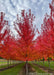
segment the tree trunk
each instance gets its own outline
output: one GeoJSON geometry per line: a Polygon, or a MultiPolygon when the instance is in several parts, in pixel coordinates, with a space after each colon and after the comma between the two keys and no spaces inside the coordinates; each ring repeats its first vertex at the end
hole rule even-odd
{"type": "Polygon", "coordinates": [[[7,64],[9,68],[9,60],[7,60],[7,64]]]}
{"type": "Polygon", "coordinates": [[[43,58],[43,65],[44,63],[44,56],[43,58]]]}
{"type": "Polygon", "coordinates": [[[28,61],[26,61],[26,75],[28,75],[28,61]]]}
{"type": "Polygon", "coordinates": [[[10,66],[11,64],[11,59],[10,61],[10,66]]]}
{"type": "Polygon", "coordinates": [[[43,59],[43,63],[44,65],[44,61],[43,59]]]}
{"type": "Polygon", "coordinates": [[[48,61],[49,67],[50,70],[50,61],[48,61]]]}

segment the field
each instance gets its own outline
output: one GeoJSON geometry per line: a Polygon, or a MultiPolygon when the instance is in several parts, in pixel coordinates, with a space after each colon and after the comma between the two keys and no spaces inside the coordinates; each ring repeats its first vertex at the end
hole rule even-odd
{"type": "MultiPolygon", "coordinates": [[[[49,66],[49,62],[48,61],[44,61],[44,63],[41,61],[36,61],[35,63],[39,65],[44,66],[48,68],[49,66]]],[[[54,61],[50,61],[50,68],[53,69],[54,69],[54,61]]]]}
{"type": "Polygon", "coordinates": [[[8,75],[20,75],[18,74],[24,65],[24,63],[23,63],[21,64],[20,64],[17,66],[7,70],[1,72],[0,75],[5,75],[3,74],[8,75]]]}
{"type": "MultiPolygon", "coordinates": [[[[47,75],[47,74],[50,75],[51,75],[49,71],[49,74],[48,73],[48,70],[47,69],[49,68],[48,61],[44,61],[44,63],[41,61],[35,61],[37,62],[33,61],[34,62],[28,62],[30,65],[32,70],[36,71],[32,73],[39,73],[42,74],[47,75]],[[45,71],[44,68],[41,68],[39,67],[40,65],[47,68],[45,71]],[[37,66],[38,63],[39,66],[37,66]],[[36,65],[35,66],[35,64],[36,64],[36,65]]],[[[22,71],[24,72],[24,68],[23,68],[25,63],[20,63],[20,64],[16,66],[6,70],[2,71],[0,71],[0,75],[4,75],[5,72],[5,75],[20,75],[22,74],[18,74],[22,71]]],[[[7,67],[8,65],[7,61],[6,60],[2,60],[2,64],[0,60],[0,69],[3,68],[7,67]]],[[[50,69],[54,70],[54,64],[53,66],[54,62],[52,60],[50,63],[50,69]]],[[[17,62],[12,63],[14,62],[12,61],[11,65],[9,61],[9,66],[16,64],[17,62]]],[[[18,63],[19,63],[19,62],[18,61],[18,63]]],[[[32,74],[31,73],[31,75],[32,75],[32,74]]],[[[37,74],[37,75],[38,75],[39,74],[37,74]]]]}

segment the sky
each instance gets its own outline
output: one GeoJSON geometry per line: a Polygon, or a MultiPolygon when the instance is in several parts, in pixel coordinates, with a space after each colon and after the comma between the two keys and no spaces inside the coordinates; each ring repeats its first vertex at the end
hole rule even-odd
{"type": "MultiPolygon", "coordinates": [[[[36,16],[35,22],[34,22],[39,29],[40,30],[41,25],[43,22],[44,15],[47,13],[50,14],[49,3],[51,3],[52,0],[0,0],[0,12],[4,12],[6,15],[5,14],[5,19],[7,19],[8,20],[10,25],[11,25],[11,29],[13,30],[13,21],[16,20],[16,16],[19,12],[20,15],[21,10],[25,9],[27,12],[30,8],[33,15],[34,13],[35,18],[36,16]]],[[[15,33],[16,33],[16,32],[15,31],[15,33]]]]}

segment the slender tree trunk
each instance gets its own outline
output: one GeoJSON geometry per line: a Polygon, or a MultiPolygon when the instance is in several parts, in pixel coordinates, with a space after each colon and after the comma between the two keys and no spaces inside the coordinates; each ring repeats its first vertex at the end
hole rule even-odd
{"type": "Polygon", "coordinates": [[[14,67],[14,64],[15,66],[14,60],[12,62],[14,67]]]}
{"type": "Polygon", "coordinates": [[[10,66],[11,64],[11,59],[10,61],[10,66]]]}
{"type": "Polygon", "coordinates": [[[28,61],[26,61],[26,75],[28,75],[28,61]]]}
{"type": "Polygon", "coordinates": [[[50,70],[50,58],[48,56],[48,64],[50,70]]]}
{"type": "Polygon", "coordinates": [[[44,65],[44,61],[43,59],[43,63],[44,65]]]}
{"type": "Polygon", "coordinates": [[[36,60],[35,61],[36,63],[36,60]]]}
{"type": "Polygon", "coordinates": [[[50,70],[50,61],[48,61],[49,68],[50,70]]]}
{"type": "MultiPolygon", "coordinates": [[[[1,68],[3,64],[1,63],[0,66],[1,68]]],[[[0,61],[2,62],[2,60],[0,61]]]]}
{"type": "Polygon", "coordinates": [[[44,56],[43,58],[43,65],[44,63],[44,56]]]}
{"type": "Polygon", "coordinates": [[[7,64],[9,68],[9,60],[7,60],[7,64]]]}

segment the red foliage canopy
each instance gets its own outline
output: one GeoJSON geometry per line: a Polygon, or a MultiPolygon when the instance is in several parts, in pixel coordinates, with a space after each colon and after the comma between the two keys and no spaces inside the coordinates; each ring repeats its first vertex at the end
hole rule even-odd
{"type": "Polygon", "coordinates": [[[31,15],[31,10],[29,10],[29,13],[25,12],[25,11],[24,9],[21,13],[21,17],[20,18],[17,14],[17,18],[15,22],[14,23],[14,27],[18,34],[17,37],[17,39],[16,39],[9,34],[11,32],[7,30],[4,31],[4,33],[1,33],[2,30],[5,25],[8,25],[8,22],[5,20],[4,19],[3,15],[4,15],[1,11],[0,15],[1,13],[0,22],[0,49],[1,47],[1,43],[2,45],[1,41],[4,40],[4,44],[3,42],[2,49],[0,51],[0,56],[6,59],[19,60],[25,61],[38,60],[43,58],[47,59],[49,57],[53,58],[54,56],[54,0],[52,0],[52,3],[50,5],[51,11],[50,15],[48,15],[46,14],[42,25],[41,26],[41,32],[39,36],[38,36],[36,40],[34,38],[37,31],[39,33],[38,29],[37,29],[33,23],[33,22],[35,18],[35,17],[32,13],[31,15]],[[7,33],[9,35],[4,39],[4,38],[7,33]]]}

